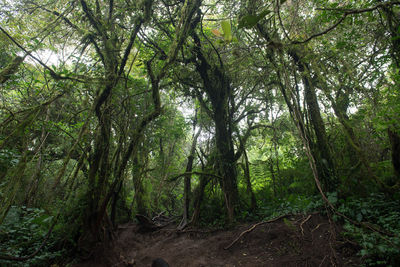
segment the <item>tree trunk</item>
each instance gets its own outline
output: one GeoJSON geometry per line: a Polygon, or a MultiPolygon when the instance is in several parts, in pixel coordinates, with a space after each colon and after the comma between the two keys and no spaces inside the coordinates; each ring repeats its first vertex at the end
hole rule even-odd
{"type": "Polygon", "coordinates": [[[111,202],[111,212],[110,217],[111,223],[114,228],[115,229],[117,225],[116,224],[117,205],[119,199],[119,195],[121,191],[122,187],[123,181],[121,180],[118,185],[116,190],[113,194],[111,202]]]}
{"type": "Polygon", "coordinates": [[[143,184],[143,173],[140,166],[139,165],[139,161],[137,156],[136,155],[133,159],[132,174],[132,178],[134,186],[134,191],[135,189],[134,197],[131,206],[131,211],[134,206],[137,214],[140,214],[146,216],[150,215],[149,214],[148,208],[147,208],[145,200],[145,190],[143,184]]]}
{"type": "Polygon", "coordinates": [[[276,180],[274,168],[274,164],[272,158],[269,158],[268,163],[271,175],[273,186],[273,190],[274,198],[278,197],[277,196],[276,184],[276,180]]]}
{"type": "Polygon", "coordinates": [[[314,85],[312,83],[308,66],[302,61],[297,52],[292,50],[290,53],[301,75],[304,87],[305,95],[305,100],[307,105],[311,123],[316,137],[316,142],[317,154],[316,160],[318,172],[324,188],[328,192],[332,192],[336,190],[338,185],[338,181],[335,167],[333,159],[331,155],[331,150],[328,143],[325,126],[321,115],[318,101],[314,85]]]}
{"type": "MultiPolygon", "coordinates": [[[[395,69],[395,77],[393,77],[395,82],[395,89],[393,90],[398,90],[399,86],[399,81],[400,57],[400,38],[399,28],[400,26],[399,11],[393,7],[384,8],[384,9],[391,36],[392,45],[391,46],[391,55],[395,69]]],[[[392,130],[389,126],[388,131],[388,135],[391,146],[392,154],[392,164],[396,175],[399,180],[400,178],[400,137],[398,133],[393,129],[392,130]]]]}
{"type": "Polygon", "coordinates": [[[204,194],[204,192],[209,180],[209,178],[204,175],[201,175],[199,179],[200,179],[199,185],[197,187],[195,191],[194,205],[194,209],[191,221],[191,223],[195,225],[199,222],[201,209],[201,204],[203,200],[204,194]]]}
{"type": "Polygon", "coordinates": [[[255,211],[257,208],[257,203],[255,195],[253,190],[250,178],[250,170],[248,157],[245,149],[244,148],[243,153],[245,163],[243,167],[245,180],[246,180],[247,189],[247,193],[250,195],[251,201],[250,205],[251,211],[255,211]]]}
{"type": "Polygon", "coordinates": [[[233,222],[235,214],[235,211],[238,207],[238,203],[239,197],[237,185],[237,174],[233,143],[231,134],[227,126],[228,118],[224,116],[226,111],[222,113],[219,107],[214,107],[215,111],[214,118],[215,116],[216,138],[216,143],[219,171],[222,177],[220,183],[224,194],[228,217],[229,222],[233,222]]]}
{"type": "Polygon", "coordinates": [[[101,214],[100,207],[100,203],[105,194],[105,188],[110,168],[109,159],[110,131],[111,133],[111,120],[109,112],[106,110],[97,114],[99,122],[99,126],[96,133],[94,153],[91,156],[89,173],[88,194],[87,195],[89,203],[86,213],[86,227],[90,230],[93,240],[91,241],[100,241],[102,238],[101,234],[102,220],[105,214],[101,214]]]}
{"type": "Polygon", "coordinates": [[[361,147],[361,145],[355,133],[353,128],[350,124],[350,120],[346,113],[347,108],[346,101],[344,101],[345,103],[341,103],[342,101],[335,101],[331,95],[326,91],[326,96],[331,102],[333,110],[339,121],[343,127],[347,142],[350,146],[349,150],[353,153],[350,156],[350,158],[354,159],[354,163],[357,164],[357,162],[361,163],[365,167],[365,171],[363,170],[365,178],[373,180],[379,185],[383,186],[382,182],[376,176],[371,168],[369,163],[367,157],[361,147]]]}
{"type": "MultiPolygon", "coordinates": [[[[27,191],[26,196],[24,203],[25,203],[26,207],[31,207],[34,201],[37,191],[41,178],[41,173],[43,158],[43,153],[45,149],[45,142],[48,134],[45,128],[45,126],[42,126],[42,129],[40,138],[39,143],[39,147],[37,152],[39,155],[33,175],[32,174],[31,179],[29,187],[27,191]]],[[[51,110],[47,107],[46,115],[45,120],[46,124],[49,121],[50,111],[51,110]]]]}
{"type": "Polygon", "coordinates": [[[197,95],[204,108],[211,116],[215,125],[215,135],[218,165],[219,169],[219,174],[223,178],[219,180],[224,195],[228,218],[229,223],[234,222],[235,211],[238,207],[239,199],[237,184],[237,175],[235,153],[232,135],[232,123],[233,119],[229,111],[229,101],[232,91],[229,78],[226,75],[222,66],[218,66],[207,59],[201,47],[201,41],[197,35],[193,32],[192,36],[196,45],[193,52],[197,55],[197,60],[194,61],[196,69],[200,76],[203,84],[203,88],[207,95],[211,103],[211,111],[206,104],[200,92],[197,95]]]}
{"type": "MultiPolygon", "coordinates": [[[[184,205],[183,224],[181,225],[186,225],[189,218],[189,213],[190,203],[191,197],[190,199],[191,191],[191,174],[187,174],[184,178],[184,205]]],[[[197,140],[200,134],[201,130],[201,127],[193,137],[193,139],[191,147],[190,154],[189,154],[185,173],[191,173],[193,168],[193,164],[197,142],[197,140]]]]}
{"type": "Polygon", "coordinates": [[[392,163],[395,173],[396,176],[398,180],[397,184],[398,183],[400,182],[400,135],[398,134],[393,130],[389,128],[388,129],[388,134],[391,146],[392,154],[392,163]]]}

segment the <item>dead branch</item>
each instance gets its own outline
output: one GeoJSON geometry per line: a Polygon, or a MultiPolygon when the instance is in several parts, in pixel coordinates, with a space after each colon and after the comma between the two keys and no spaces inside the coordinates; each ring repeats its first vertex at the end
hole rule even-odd
{"type": "Polygon", "coordinates": [[[304,230],[302,226],[303,226],[303,224],[307,222],[311,217],[311,215],[308,215],[308,216],[305,220],[301,222],[300,226],[302,235],[304,236],[304,230]]]}
{"type": "Polygon", "coordinates": [[[215,229],[207,230],[192,229],[180,230],[176,231],[176,233],[192,233],[209,234],[214,233],[220,231],[224,229],[218,228],[215,229]]]}
{"type": "Polygon", "coordinates": [[[143,230],[148,231],[154,231],[159,229],[163,227],[162,226],[158,224],[157,224],[151,220],[151,219],[146,216],[139,214],[137,214],[136,217],[137,221],[138,219],[139,224],[143,230]]]}
{"type": "Polygon", "coordinates": [[[161,212],[154,217],[152,219],[153,222],[159,219],[165,212],[166,211],[163,211],[161,212]]]}
{"type": "Polygon", "coordinates": [[[287,215],[282,215],[277,217],[270,220],[260,222],[255,224],[251,227],[248,229],[244,231],[233,241],[227,246],[223,248],[226,250],[230,248],[244,235],[251,232],[252,231],[258,226],[264,224],[273,222],[278,220],[289,216],[293,216],[293,214],[285,214],[287,215]]]}
{"type": "Polygon", "coordinates": [[[319,267],[322,266],[322,265],[325,260],[327,256],[326,254],[325,256],[319,265],[319,267]]]}

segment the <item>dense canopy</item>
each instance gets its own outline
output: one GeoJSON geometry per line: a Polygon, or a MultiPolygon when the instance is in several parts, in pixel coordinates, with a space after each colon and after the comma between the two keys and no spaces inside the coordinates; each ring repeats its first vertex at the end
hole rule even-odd
{"type": "Polygon", "coordinates": [[[316,0],[140,0],[2,0],[0,4],[0,172],[0,263],[27,260],[27,264],[48,266],[51,262],[60,262],[60,256],[83,251],[95,243],[110,241],[119,224],[134,220],[136,215],[151,217],[160,213],[177,218],[179,230],[191,225],[231,226],[238,222],[268,218],[287,213],[304,213],[321,210],[345,226],[350,238],[359,245],[365,264],[397,265],[400,259],[396,252],[400,244],[400,194],[400,2],[391,0],[326,1],[316,0]]]}

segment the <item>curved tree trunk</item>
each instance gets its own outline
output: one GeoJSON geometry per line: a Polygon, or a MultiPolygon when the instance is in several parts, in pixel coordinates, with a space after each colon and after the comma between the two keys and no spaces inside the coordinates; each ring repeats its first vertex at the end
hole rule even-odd
{"type": "Polygon", "coordinates": [[[328,142],[325,126],[321,115],[318,101],[315,88],[310,77],[308,65],[303,62],[297,52],[293,50],[289,52],[301,75],[304,87],[305,95],[305,101],[306,101],[311,123],[316,137],[316,146],[317,152],[313,154],[317,155],[316,160],[317,168],[325,191],[331,192],[336,190],[339,182],[336,173],[334,162],[328,142]]]}
{"type": "Polygon", "coordinates": [[[232,130],[233,119],[229,111],[229,100],[232,93],[232,89],[230,84],[230,80],[225,73],[221,61],[219,66],[207,59],[205,53],[202,49],[201,42],[197,35],[193,32],[192,36],[195,43],[195,47],[193,51],[196,55],[197,59],[193,61],[200,76],[203,84],[203,89],[207,95],[211,104],[211,109],[206,105],[201,92],[197,91],[197,96],[203,107],[214,121],[215,127],[215,141],[217,153],[218,168],[219,174],[223,178],[219,180],[224,195],[227,213],[229,222],[234,222],[235,211],[238,207],[239,199],[239,195],[237,185],[237,176],[235,150],[233,143],[232,130]]]}

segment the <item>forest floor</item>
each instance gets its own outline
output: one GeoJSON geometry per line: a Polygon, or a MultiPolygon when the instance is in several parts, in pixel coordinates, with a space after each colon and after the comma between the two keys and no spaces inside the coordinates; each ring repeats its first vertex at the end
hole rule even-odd
{"type": "Polygon", "coordinates": [[[173,225],[148,233],[142,232],[137,224],[131,223],[119,226],[116,239],[106,247],[98,248],[94,251],[90,259],[75,266],[77,267],[90,266],[151,266],[152,260],[159,257],[165,259],[171,267],[204,266],[222,266],[226,267],[243,266],[360,266],[360,258],[356,256],[358,249],[356,245],[343,237],[341,227],[332,223],[325,217],[318,214],[296,215],[279,217],[269,222],[241,224],[230,230],[220,230],[208,231],[204,229],[197,229],[189,228],[179,232],[173,225]]]}

